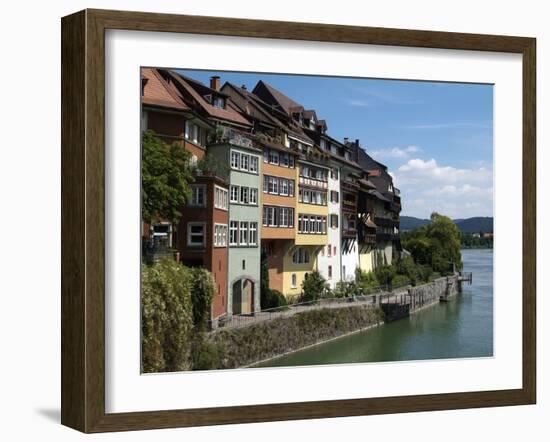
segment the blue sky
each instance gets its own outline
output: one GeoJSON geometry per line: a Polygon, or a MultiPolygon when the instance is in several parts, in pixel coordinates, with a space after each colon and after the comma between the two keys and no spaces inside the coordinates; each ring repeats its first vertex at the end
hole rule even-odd
{"type": "Polygon", "coordinates": [[[345,137],[360,140],[362,146],[377,160],[387,165],[402,193],[403,207],[402,214],[427,218],[433,210],[455,218],[493,215],[493,89],[492,85],[350,78],[182,70],[184,74],[208,84],[211,75],[220,75],[222,85],[226,80],[238,85],[245,84],[250,91],[260,78],[309,109],[315,109],[318,117],[327,121],[329,135],[341,140],[345,137]]]}

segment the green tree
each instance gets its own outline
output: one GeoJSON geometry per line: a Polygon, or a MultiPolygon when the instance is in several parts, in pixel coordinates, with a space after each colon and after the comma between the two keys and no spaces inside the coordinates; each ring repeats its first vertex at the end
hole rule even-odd
{"type": "Polygon", "coordinates": [[[142,216],[143,220],[149,223],[164,219],[177,225],[181,215],[181,210],[190,193],[190,189],[188,183],[193,181],[190,160],[190,153],[176,143],[169,145],[164,142],[151,131],[145,131],[142,137],[142,216]]]}
{"type": "Polygon", "coordinates": [[[141,299],[142,329],[142,367],[144,372],[155,372],[187,370],[190,366],[190,356],[193,327],[193,309],[191,297],[191,280],[189,270],[171,259],[166,259],[149,266],[143,264],[141,275],[142,280],[141,299]]]}
{"type": "Polygon", "coordinates": [[[326,281],[318,271],[313,271],[307,275],[304,279],[302,283],[302,301],[313,301],[322,298],[329,289],[329,286],[326,281]]]}
{"type": "Polygon", "coordinates": [[[460,231],[453,221],[449,218],[434,212],[431,216],[431,223],[415,230],[406,235],[402,240],[403,245],[412,255],[416,263],[430,265],[434,271],[445,274],[452,270],[453,263],[457,269],[462,269],[462,263],[460,250],[461,244],[461,235],[460,231]]]}
{"type": "Polygon", "coordinates": [[[194,267],[189,269],[191,281],[191,296],[193,308],[193,321],[196,331],[205,331],[210,317],[211,306],[215,288],[214,280],[212,275],[209,271],[202,267],[194,267]]]}

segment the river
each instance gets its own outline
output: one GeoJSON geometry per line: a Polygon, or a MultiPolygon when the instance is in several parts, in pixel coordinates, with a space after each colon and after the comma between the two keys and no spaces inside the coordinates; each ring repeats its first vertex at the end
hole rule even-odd
{"type": "Polygon", "coordinates": [[[473,272],[473,282],[471,286],[464,285],[463,293],[452,298],[450,302],[436,304],[403,319],[315,346],[259,364],[258,367],[272,367],[367,362],[396,361],[472,357],[487,357],[493,355],[493,251],[488,249],[470,249],[461,251],[465,270],[473,272]]]}

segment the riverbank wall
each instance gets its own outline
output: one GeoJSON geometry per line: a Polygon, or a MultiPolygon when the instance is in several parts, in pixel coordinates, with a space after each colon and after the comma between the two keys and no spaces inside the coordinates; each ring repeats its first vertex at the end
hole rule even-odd
{"type": "Polygon", "coordinates": [[[408,286],[385,295],[381,295],[379,303],[384,313],[385,318],[385,322],[391,322],[409,316],[417,311],[443,301],[447,301],[451,297],[461,292],[461,285],[458,275],[439,278],[431,282],[417,286],[408,286]]]}
{"type": "Polygon", "coordinates": [[[303,312],[287,317],[283,317],[261,322],[244,327],[231,329],[220,329],[205,335],[198,350],[200,354],[195,357],[197,362],[194,369],[226,369],[246,366],[281,355],[360,330],[383,323],[383,315],[381,309],[375,305],[367,306],[363,305],[355,306],[351,305],[338,308],[326,308],[303,312]]]}
{"type": "Polygon", "coordinates": [[[402,288],[393,292],[376,294],[372,303],[355,305],[351,303],[338,306],[312,308],[292,315],[279,317],[236,328],[219,329],[205,334],[195,347],[194,369],[204,370],[211,369],[228,369],[249,366],[279,356],[290,353],[371,327],[407,316],[423,308],[433,305],[458,293],[460,289],[460,283],[457,276],[439,278],[431,282],[419,286],[402,288]],[[394,313],[387,307],[393,305],[394,313]]]}

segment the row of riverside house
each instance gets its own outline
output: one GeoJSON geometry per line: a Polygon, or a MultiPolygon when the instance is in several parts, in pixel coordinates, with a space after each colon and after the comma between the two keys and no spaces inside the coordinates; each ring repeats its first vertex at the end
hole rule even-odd
{"type": "Polygon", "coordinates": [[[209,87],[174,70],[142,68],[142,130],[149,130],[168,143],[177,142],[192,155],[194,161],[203,159],[206,154],[227,166],[227,174],[196,169],[191,195],[178,226],[163,221],[153,225],[142,223],[142,240],[149,251],[162,244],[178,250],[181,262],[190,266],[203,266],[213,273],[216,286],[211,315],[214,327],[220,319],[236,314],[251,314],[260,311],[260,261],[267,258],[270,288],[278,290],[291,300],[300,296],[302,282],[311,271],[318,270],[333,288],[338,281],[354,279],[357,267],[368,272],[381,263],[390,265],[400,250],[399,230],[400,197],[385,166],[369,156],[357,141],[338,141],[329,135],[326,121],[318,118],[314,110],[308,110],[260,79],[251,93],[246,87],[225,83],[221,88],[219,76],[211,77],[209,87]]]}

